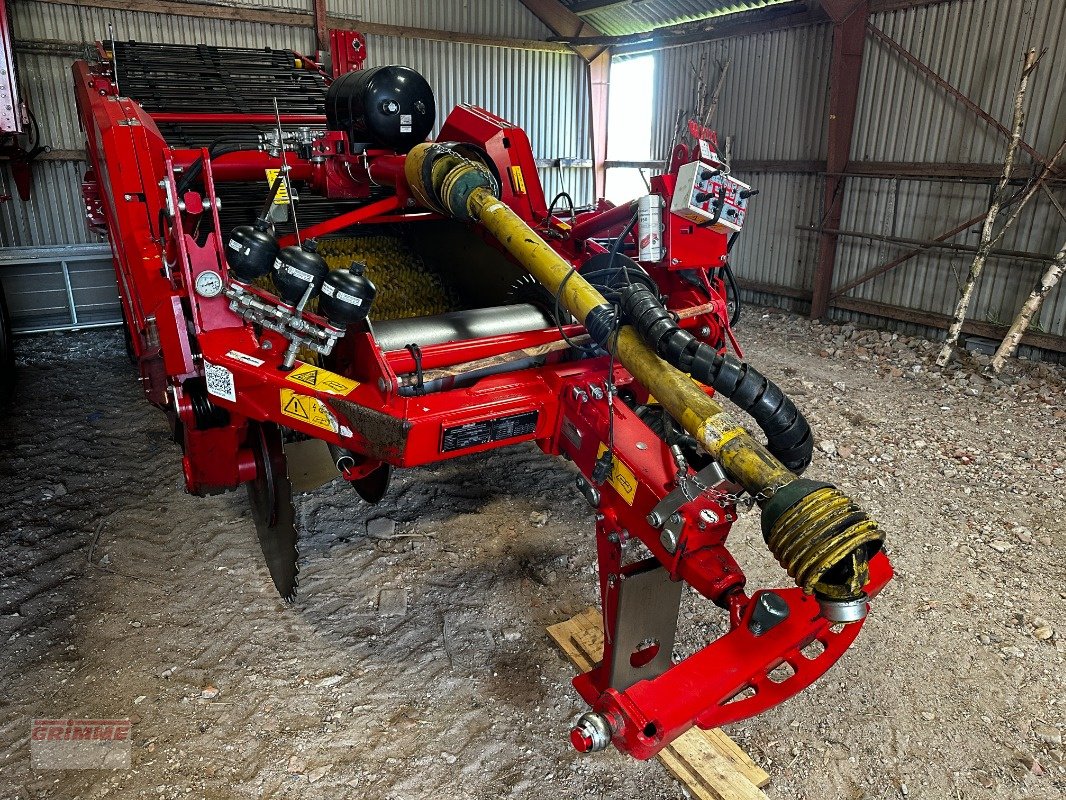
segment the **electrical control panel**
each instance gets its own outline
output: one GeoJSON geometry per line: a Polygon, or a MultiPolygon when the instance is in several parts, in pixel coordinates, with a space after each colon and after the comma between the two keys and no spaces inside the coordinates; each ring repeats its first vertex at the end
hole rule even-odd
{"type": "Polygon", "coordinates": [[[684,165],[679,169],[670,208],[671,212],[687,220],[723,233],[729,233],[741,230],[745,220],[749,197],[755,193],[749,185],[738,180],[725,173],[717,166],[698,160],[684,165]]]}

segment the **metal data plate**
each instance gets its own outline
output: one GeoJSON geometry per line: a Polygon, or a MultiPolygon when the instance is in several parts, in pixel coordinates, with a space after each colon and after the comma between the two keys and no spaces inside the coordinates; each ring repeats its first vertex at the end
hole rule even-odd
{"type": "Polygon", "coordinates": [[[642,568],[627,575],[619,585],[615,638],[611,663],[610,686],[622,692],[641,680],[653,679],[670,668],[675,637],[683,582],[670,580],[668,572],[654,559],[648,559],[642,568]],[[645,664],[638,654],[634,667],[634,655],[640,652],[647,655],[646,645],[657,646],[657,651],[645,664]]]}

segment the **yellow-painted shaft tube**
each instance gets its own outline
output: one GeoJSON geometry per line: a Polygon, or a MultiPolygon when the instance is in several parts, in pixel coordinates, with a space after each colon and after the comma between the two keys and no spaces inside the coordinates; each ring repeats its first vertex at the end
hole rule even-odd
{"type": "MultiPolygon", "coordinates": [[[[769,494],[797,477],[787,469],[723,409],[719,403],[699,388],[689,376],[662,360],[631,326],[621,326],[616,342],[610,342],[619,361],[725,469],[727,473],[753,495],[769,494]]],[[[576,319],[583,322],[590,311],[605,304],[605,298],[580,275],[572,274],[571,264],[564,259],[508,207],[485,189],[475,189],[468,200],[469,211],[534,277],[554,294],[563,286],[560,302],[576,319]]]]}
{"type": "MultiPolygon", "coordinates": [[[[684,373],[662,360],[631,326],[624,325],[607,342],[619,361],[721,465],[729,476],[757,498],[763,508],[764,535],[774,555],[803,589],[819,594],[823,609],[830,618],[842,609],[851,610],[868,578],[868,560],[881,547],[882,536],[874,522],[844,494],[827,485],[799,479],[684,373]]],[[[427,207],[481,224],[577,319],[589,328],[590,316],[608,305],[605,298],[531,228],[492,192],[493,180],[485,168],[443,145],[427,143],[412,148],[404,167],[411,193],[427,207]]]]}

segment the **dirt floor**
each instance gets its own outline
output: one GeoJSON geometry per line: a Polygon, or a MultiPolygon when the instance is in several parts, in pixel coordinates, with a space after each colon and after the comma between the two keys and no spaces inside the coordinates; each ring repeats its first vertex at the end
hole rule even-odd
{"type": "MultiPolygon", "coordinates": [[[[203,500],[183,494],[178,448],[169,441],[162,415],[143,402],[117,332],[48,336],[21,341],[21,390],[16,409],[0,426],[0,704],[0,798],[475,798],[679,798],[684,793],[657,763],[638,763],[614,751],[581,757],[567,744],[569,721],[583,708],[569,683],[572,672],[543,629],[594,603],[593,519],[568,466],[525,446],[400,474],[383,504],[368,508],[340,481],[297,500],[304,535],[300,598],[294,608],[280,603],[264,571],[243,492],[203,500]],[[29,762],[29,719],[37,717],[133,717],[132,770],[33,772],[29,762]]],[[[751,362],[781,383],[806,410],[821,441],[810,476],[832,478],[884,522],[897,572],[854,647],[830,673],[800,697],[728,731],[772,774],[771,798],[826,800],[1060,798],[1066,796],[1066,563],[1066,373],[1060,368],[1019,363],[1001,382],[975,377],[971,363],[942,372],[930,366],[935,344],[748,309],[741,331],[751,362]]],[[[730,540],[755,585],[785,585],[748,513],[730,540]]],[[[684,605],[683,651],[721,624],[720,611],[689,596],[684,605]]]]}

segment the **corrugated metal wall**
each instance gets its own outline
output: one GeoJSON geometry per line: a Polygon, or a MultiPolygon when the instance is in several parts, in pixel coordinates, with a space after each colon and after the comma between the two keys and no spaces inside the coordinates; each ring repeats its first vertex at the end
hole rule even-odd
{"type": "MultiPolygon", "coordinates": [[[[713,88],[721,65],[728,65],[714,122],[722,148],[727,137],[733,138],[732,160],[793,161],[825,158],[828,72],[832,30],[827,26],[810,26],[666,50],[657,54],[658,88],[655,103],[652,156],[656,159],[668,159],[674,141],[678,110],[692,111],[700,106],[696,77],[700,72],[713,88]]],[[[738,240],[733,259],[736,273],[747,280],[786,286],[810,286],[816,257],[816,244],[810,236],[798,236],[794,226],[815,224],[821,211],[822,179],[813,174],[736,172],[738,177],[761,190],[754,200],[745,233],[738,240]]]]}
{"type": "MultiPolygon", "coordinates": [[[[1041,153],[1053,154],[1066,136],[1066,4],[1060,0],[957,0],[917,10],[875,15],[872,22],[1008,127],[1022,56],[1027,47],[1047,50],[1030,84],[1026,140],[1041,153]]],[[[872,37],[867,40],[852,159],[907,162],[998,163],[1004,158],[1006,139],[872,37]]],[[[847,186],[841,228],[927,240],[988,209],[990,186],[936,182],[900,182],[897,197],[892,180],[852,179],[847,186]]],[[[926,253],[846,294],[850,296],[940,314],[951,314],[972,257],[940,251],[926,253]]],[[[1009,324],[1045,267],[1039,263],[1020,260],[990,259],[979,284],[971,314],[973,320],[1009,324]]],[[[1002,249],[1053,254],[1066,236],[1066,224],[1045,196],[1037,195],[1003,239],[1002,249]]],[[[896,246],[841,239],[836,270],[838,286],[903,252],[896,246]]],[[[1048,333],[1066,336],[1066,291],[1058,289],[1048,296],[1034,327],[1048,333]]],[[[980,225],[952,241],[977,245],[980,225]]]]}
{"type": "MultiPolygon", "coordinates": [[[[441,112],[463,101],[485,107],[527,129],[537,158],[590,159],[586,70],[578,56],[559,53],[368,35],[368,64],[405,63],[423,72],[434,87],[441,112]]],[[[88,42],[107,37],[107,24],[112,21],[117,38],[190,44],[313,49],[313,32],[308,28],[104,10],[25,0],[14,5],[13,21],[16,41],[45,40],[88,42]]],[[[551,33],[517,0],[445,0],[431,3],[395,2],[388,0],[330,0],[330,14],[374,22],[505,37],[543,39],[551,33]]],[[[42,161],[35,164],[33,195],[28,203],[15,199],[0,205],[0,242],[6,246],[41,246],[95,242],[84,226],[79,186],[84,162],[42,161]]],[[[80,149],[85,144],[75,114],[70,67],[75,56],[19,52],[17,58],[25,94],[41,126],[43,142],[58,150],[80,149]]],[[[546,195],[566,188],[580,202],[592,201],[591,169],[542,169],[546,195]]],[[[310,0],[256,0],[248,6],[310,11],[310,0]]],[[[0,190],[13,195],[5,169],[0,190]]]]}
{"type": "Polygon", "coordinates": [[[693,111],[698,105],[696,75],[700,73],[713,88],[719,75],[718,64],[729,62],[714,123],[723,145],[725,136],[735,136],[734,159],[801,159],[824,158],[828,71],[832,32],[828,26],[810,26],[663,50],[657,54],[657,84],[653,136],[653,158],[667,158],[674,138],[678,110],[693,111]]]}
{"type": "MultiPolygon", "coordinates": [[[[692,109],[697,94],[695,73],[705,63],[708,80],[716,79],[715,61],[732,60],[715,121],[720,137],[735,135],[734,160],[825,160],[830,27],[826,24],[671,49],[659,52],[653,158],[668,158],[678,109],[692,109]]],[[[1027,139],[1039,152],[1053,154],[1066,133],[1066,4],[1060,0],[957,0],[925,7],[875,15],[872,22],[1008,126],[1022,53],[1028,47],[1048,49],[1031,84],[1027,139]]],[[[867,39],[852,161],[996,164],[1002,160],[1006,139],[872,36],[867,39]]],[[[817,236],[796,231],[796,226],[817,226],[822,209],[822,176],[800,172],[737,175],[762,189],[736,250],[737,274],[751,281],[810,291],[817,252],[817,236]]],[[[850,178],[846,184],[842,229],[920,239],[931,238],[988,209],[989,185],[850,178]]],[[[958,296],[958,276],[964,275],[973,257],[934,250],[849,292],[846,296],[938,314],[951,314],[958,296]]],[[[1008,324],[1042,271],[1039,263],[998,259],[989,263],[980,283],[971,319],[1008,324]]],[[[1062,244],[1066,226],[1046,198],[1039,195],[1000,244],[1005,249],[1051,254],[1062,244]]],[[[842,238],[839,245],[835,284],[839,285],[904,252],[899,246],[842,238]]],[[[1036,327],[1041,331],[1066,336],[1066,291],[1059,287],[1046,301],[1036,327]]],[[[971,232],[952,240],[974,245],[977,235],[971,232]]],[[[858,317],[835,309],[833,317],[858,317]]]]}

